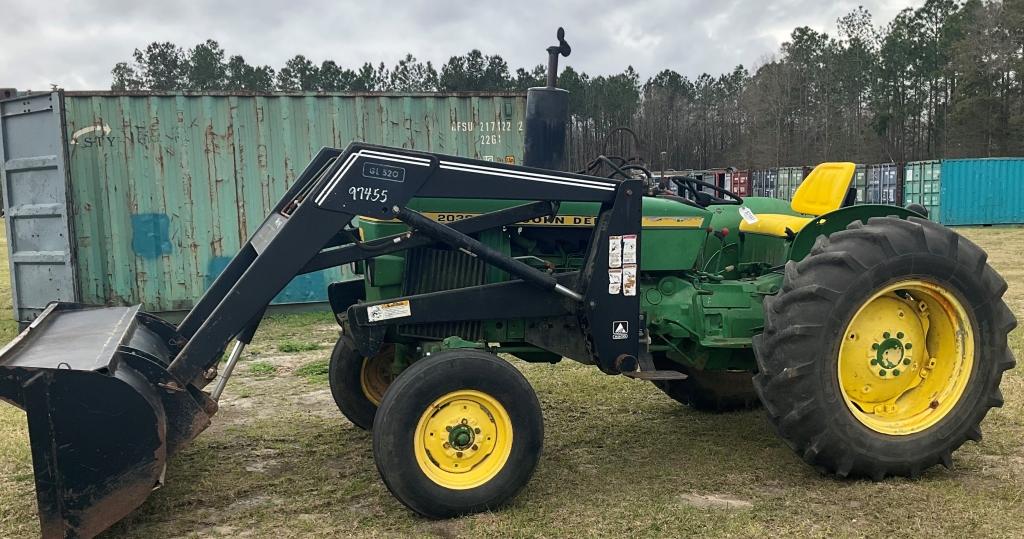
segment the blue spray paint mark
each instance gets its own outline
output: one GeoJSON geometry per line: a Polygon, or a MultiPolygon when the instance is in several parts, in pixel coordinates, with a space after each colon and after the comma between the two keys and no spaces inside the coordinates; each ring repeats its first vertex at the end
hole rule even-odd
{"type": "Polygon", "coordinates": [[[171,254],[173,249],[169,232],[169,219],[167,215],[156,213],[131,214],[131,221],[133,233],[132,248],[136,255],[149,259],[154,259],[164,255],[171,254]]]}
{"type": "Polygon", "coordinates": [[[212,285],[214,281],[224,270],[232,259],[232,257],[220,256],[212,259],[209,264],[205,277],[205,282],[207,290],[212,285]]]}
{"type": "MultiPolygon", "coordinates": [[[[325,274],[326,270],[322,271],[303,275],[295,277],[271,302],[275,304],[314,302],[327,301],[327,278],[325,274]]],[[[206,276],[206,287],[209,288],[217,277],[227,266],[232,257],[222,257],[211,259],[206,276]]]]}

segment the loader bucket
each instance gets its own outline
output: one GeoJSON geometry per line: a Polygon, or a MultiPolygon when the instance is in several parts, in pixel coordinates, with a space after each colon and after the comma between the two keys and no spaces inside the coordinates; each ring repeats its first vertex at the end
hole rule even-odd
{"type": "Polygon", "coordinates": [[[165,370],[173,351],[174,327],[154,317],[139,312],[138,307],[91,307],[66,303],[53,303],[21,334],[0,352],[0,398],[26,410],[42,537],[89,537],[96,535],[140,506],[152,490],[162,484],[167,458],[206,428],[217,406],[198,390],[174,378],[165,370]]]}

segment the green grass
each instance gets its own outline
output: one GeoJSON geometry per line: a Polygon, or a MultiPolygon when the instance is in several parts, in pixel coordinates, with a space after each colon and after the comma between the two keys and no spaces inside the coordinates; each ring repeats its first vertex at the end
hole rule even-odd
{"type": "MultiPolygon", "coordinates": [[[[325,536],[506,537],[859,537],[914,536],[937,537],[1022,537],[1024,530],[1024,376],[1019,368],[1004,377],[1005,406],[990,413],[983,425],[984,442],[969,443],[954,455],[955,469],[932,468],[916,480],[890,479],[880,482],[832,479],[809,468],[772,432],[761,411],[716,415],[697,413],[668,399],[649,384],[601,374],[597,369],[566,361],[554,366],[515,362],[538,392],[545,416],[545,448],[535,477],[510,506],[499,511],[439,522],[417,518],[392,497],[378,478],[372,455],[370,434],[353,427],[334,407],[324,374],[329,347],[339,331],[329,312],[270,317],[262,326],[228,387],[212,427],[169,462],[166,485],[106,537],[321,537],[325,536]],[[321,345],[318,350],[285,353],[279,346],[288,340],[321,345]],[[272,365],[273,373],[256,373],[255,365],[272,365]]],[[[12,406],[0,405],[0,538],[38,535],[25,415],[12,406]]],[[[1018,318],[1024,318],[1024,228],[962,229],[963,233],[989,251],[991,262],[1010,283],[1005,299],[1018,318]]],[[[1018,357],[1024,357],[1024,329],[1013,332],[1010,343],[1018,357]]]]}
{"type": "Polygon", "coordinates": [[[250,373],[257,376],[268,376],[273,374],[277,371],[277,367],[273,364],[265,361],[258,361],[256,362],[252,362],[249,366],[250,373]]]}
{"type": "Polygon", "coordinates": [[[329,369],[329,360],[318,360],[302,366],[295,371],[296,375],[303,377],[312,382],[319,383],[326,383],[329,369]]]}
{"type": "Polygon", "coordinates": [[[316,350],[321,347],[319,343],[300,341],[290,339],[281,342],[278,346],[278,351],[285,353],[293,353],[316,350]]]}

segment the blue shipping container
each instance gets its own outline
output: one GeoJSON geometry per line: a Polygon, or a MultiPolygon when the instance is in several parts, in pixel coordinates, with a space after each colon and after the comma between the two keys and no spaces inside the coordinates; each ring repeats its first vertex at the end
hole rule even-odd
{"type": "Polygon", "coordinates": [[[957,159],[943,160],[941,167],[941,195],[942,207],[941,222],[946,225],[990,225],[1024,223],[1024,158],[986,158],[982,159],[957,159]]]}

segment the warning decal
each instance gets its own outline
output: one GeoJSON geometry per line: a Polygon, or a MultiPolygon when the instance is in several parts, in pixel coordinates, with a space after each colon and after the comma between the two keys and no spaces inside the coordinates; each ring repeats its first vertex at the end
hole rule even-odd
{"type": "Polygon", "coordinates": [[[637,264],[637,235],[624,235],[622,238],[623,245],[622,250],[622,260],[623,264],[637,264]]]}
{"type": "Polygon", "coordinates": [[[608,268],[617,268],[622,266],[622,236],[613,235],[609,237],[608,268]]]}
{"type": "Polygon", "coordinates": [[[367,307],[367,314],[370,322],[377,322],[396,318],[411,317],[411,308],[409,300],[403,300],[401,301],[391,302],[367,307]]]}
{"type": "Polygon", "coordinates": [[[620,293],[622,281],[622,273],[621,269],[609,269],[608,273],[609,279],[608,294],[612,295],[616,295],[620,293]]]}
{"type": "Polygon", "coordinates": [[[624,265],[622,269],[622,292],[624,296],[637,296],[637,267],[634,263],[628,265],[624,265]]]}
{"type": "Polygon", "coordinates": [[[612,321],[612,340],[620,340],[627,339],[629,335],[628,326],[628,321],[612,321]]]}

